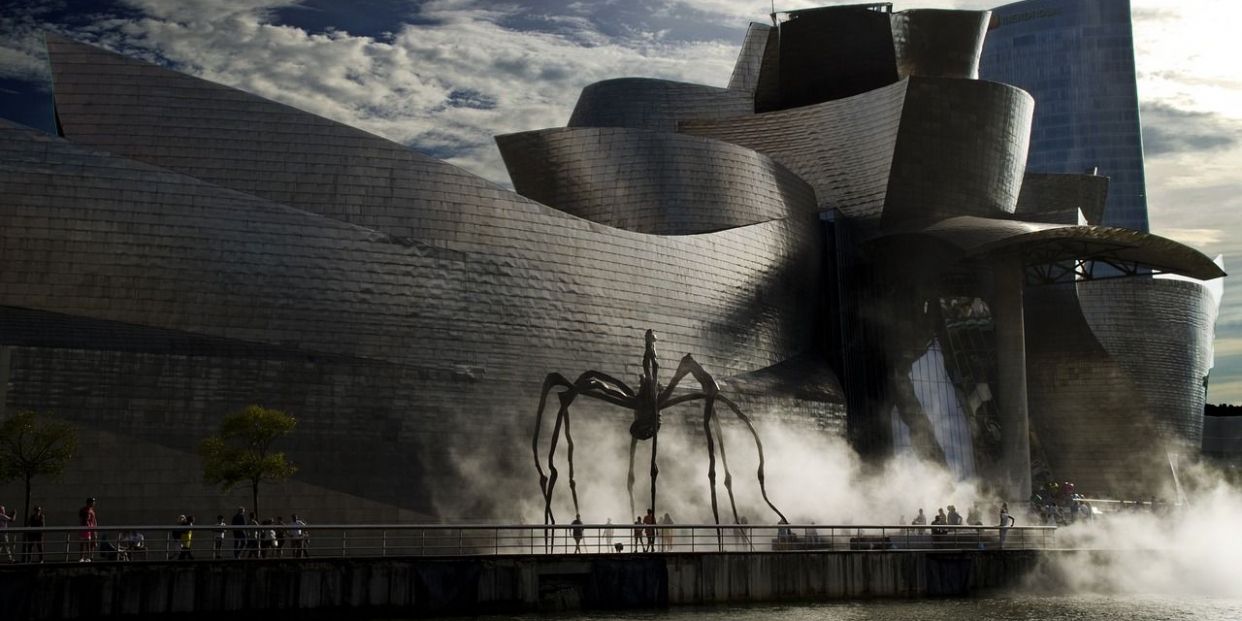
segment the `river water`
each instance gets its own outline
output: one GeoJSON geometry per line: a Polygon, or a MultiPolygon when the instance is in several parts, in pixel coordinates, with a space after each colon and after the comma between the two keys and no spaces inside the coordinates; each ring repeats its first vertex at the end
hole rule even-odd
{"type": "Polygon", "coordinates": [[[1242,621],[1242,599],[1159,595],[1105,595],[1076,594],[1072,595],[993,595],[963,599],[865,601],[822,603],[679,608],[659,611],[585,612],[535,615],[476,617],[480,620],[521,619],[527,620],[640,621],[697,621],[706,619],[732,621],[983,621],[991,620],[1019,621],[1242,621]]]}

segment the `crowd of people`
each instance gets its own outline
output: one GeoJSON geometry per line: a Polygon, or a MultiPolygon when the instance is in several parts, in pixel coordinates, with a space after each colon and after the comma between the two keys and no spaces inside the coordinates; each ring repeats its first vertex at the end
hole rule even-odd
{"type": "MultiPolygon", "coordinates": [[[[168,530],[166,550],[169,559],[194,560],[196,538],[201,546],[205,538],[210,541],[211,559],[228,558],[230,551],[233,558],[275,558],[280,557],[303,558],[308,556],[310,533],[305,522],[295,513],[287,523],[282,515],[260,521],[254,512],[247,513],[244,507],[239,507],[230,521],[226,521],[224,515],[217,515],[213,527],[196,526],[196,518],[192,515],[178,515],[174,526],[168,530]],[[227,542],[232,539],[231,549],[227,542]]],[[[111,538],[99,531],[95,498],[87,498],[78,513],[78,526],[82,529],[70,536],[76,542],[78,561],[85,563],[96,559],[112,561],[141,560],[149,558],[150,544],[142,532],[135,530],[121,531],[111,538]]],[[[17,522],[17,516],[0,504],[0,557],[10,562],[42,563],[48,558],[47,533],[42,531],[24,531],[20,538],[10,537],[9,528],[23,525],[28,528],[40,529],[48,527],[44,509],[37,505],[22,525],[17,522]]]]}

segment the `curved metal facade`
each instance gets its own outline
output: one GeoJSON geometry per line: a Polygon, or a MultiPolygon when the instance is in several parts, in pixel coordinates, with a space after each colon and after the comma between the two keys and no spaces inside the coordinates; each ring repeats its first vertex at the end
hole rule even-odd
{"type": "MultiPolygon", "coordinates": [[[[1034,101],[1020,88],[973,79],[986,12],[918,11],[892,14],[853,7],[802,13],[778,29],[751,27],[728,89],[648,79],[609,80],[585,88],[567,127],[497,137],[518,194],[376,136],[238,91],[49,36],[58,117],[68,142],[0,124],[0,323],[12,363],[6,407],[50,409],[85,426],[91,470],[109,475],[65,483],[66,494],[114,498],[119,522],[170,509],[168,499],[213,506],[220,495],[200,486],[194,444],[226,411],[256,401],[294,411],[302,421],[291,452],[303,456],[303,469],[280,502],[313,509],[318,521],[507,515],[488,489],[466,492],[468,475],[486,472],[492,486],[535,487],[524,469],[531,412],[545,373],[601,369],[622,377],[639,372],[642,330],[657,330],[665,353],[692,352],[751,413],[807,431],[846,434],[867,454],[882,457],[904,447],[1024,498],[1030,486],[1029,416],[1039,467],[1090,490],[1135,473],[1161,476],[1141,438],[1170,438],[1172,447],[1194,445],[1213,316],[1200,284],[1143,278],[1026,288],[1032,266],[1105,260],[1213,279],[1224,272],[1191,248],[1139,232],[1077,225],[1080,211],[1094,218],[1107,186],[1097,177],[1023,177],[1034,101]],[[102,456],[118,445],[142,446],[147,457],[124,468],[102,456]],[[831,42],[844,53],[825,59],[822,33],[847,33],[831,42]],[[145,480],[171,481],[169,488],[144,489],[145,480]]],[[[623,430],[625,414],[588,406],[583,412],[623,430]]]]}
{"type": "Polygon", "coordinates": [[[642,233],[681,235],[715,231],[789,217],[804,223],[817,212],[814,191],[798,177],[763,154],[727,143],[677,134],[615,128],[560,128],[500,136],[496,139],[517,192],[531,199],[594,222],[642,233]]]}
{"type": "Polygon", "coordinates": [[[898,77],[914,76],[977,79],[980,54],[982,50],[991,13],[986,11],[941,10],[935,9],[916,9],[892,13],[891,25],[898,77]]]}
{"type": "Polygon", "coordinates": [[[677,121],[685,119],[718,119],[750,114],[754,111],[753,94],[747,91],[726,89],[695,84],[644,78],[618,78],[595,83],[584,88],[568,122],[568,127],[621,127],[671,132],[676,130],[677,121]]]}
{"type": "MultiPolygon", "coordinates": [[[[355,495],[372,516],[486,514],[503,510],[481,497],[457,494],[454,459],[481,454],[500,465],[522,452],[495,450],[526,425],[544,373],[597,368],[625,374],[642,360],[635,335],[650,327],[661,333],[664,352],[691,352],[720,378],[763,371],[812,377],[823,389],[747,390],[755,382],[739,379],[739,401],[762,417],[777,412],[813,427],[832,428],[840,415],[839,386],[821,362],[789,363],[812,349],[821,242],[813,212],[806,208],[731,223],[729,230],[695,235],[645,235],[593,223],[518,196],[458,169],[372,135],[234,90],[67,41],[49,38],[59,118],[72,144],[5,126],[4,160],[21,163],[0,170],[5,261],[0,306],[21,313],[23,330],[15,349],[10,406],[51,409],[88,427],[87,448],[105,446],[121,434],[163,456],[133,467],[132,477],[200,479],[187,442],[208,432],[219,414],[253,400],[295,411],[303,424],[291,451],[304,456],[299,491],[322,516],[347,516],[343,494],[355,495]],[[86,379],[99,390],[72,396],[56,389],[86,379]],[[328,454],[353,447],[369,458],[340,463],[328,454]],[[170,409],[184,412],[183,420],[139,425],[170,409]],[[97,335],[134,334],[130,347],[97,335]],[[128,105],[137,92],[144,105],[128,105]]],[[[116,516],[140,516],[142,502],[119,476],[91,492],[116,499],[116,516]]],[[[808,188],[784,171],[790,201],[811,205],[808,188]]],[[[756,168],[767,158],[727,145],[720,145],[756,168]]],[[[215,494],[194,484],[178,494],[215,494]]],[[[85,492],[67,484],[70,497],[85,492]]]]}
{"type": "Polygon", "coordinates": [[[1195,456],[1202,441],[1203,412],[1216,306],[1206,287],[1200,283],[1156,278],[1130,278],[1031,288],[1026,293],[1030,411],[1031,425],[1042,446],[1042,456],[1055,480],[1072,481],[1093,493],[1133,498],[1147,495],[1170,480],[1170,464],[1195,456]]]}
{"type": "Polygon", "coordinates": [[[864,94],[800,108],[719,121],[683,121],[677,131],[735,143],[766,154],[804,178],[814,187],[821,209],[837,209],[849,218],[876,219],[882,217],[885,226],[957,215],[993,216],[1014,213],[1021,184],[1033,101],[1022,91],[1005,85],[980,81],[930,78],[910,78],[864,94]]]}

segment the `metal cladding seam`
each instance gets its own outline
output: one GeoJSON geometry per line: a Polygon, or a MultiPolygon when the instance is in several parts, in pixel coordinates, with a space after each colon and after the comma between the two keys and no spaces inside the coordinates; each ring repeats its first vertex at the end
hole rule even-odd
{"type": "Polygon", "coordinates": [[[813,185],[821,209],[838,209],[847,217],[873,221],[883,218],[884,226],[895,226],[903,222],[952,215],[996,216],[1014,213],[1021,183],[1033,101],[1024,92],[1006,85],[981,81],[940,78],[909,78],[887,86],[847,98],[792,109],[724,120],[680,121],[677,131],[731,142],[767,154],[813,185]]]}
{"type": "Polygon", "coordinates": [[[622,128],[559,128],[496,136],[497,142],[517,192],[533,200],[601,224],[644,233],[668,235],[696,234],[750,225],[769,220],[806,217],[817,212],[814,191],[795,174],[760,153],[733,144],[679,134],[622,128]]]}

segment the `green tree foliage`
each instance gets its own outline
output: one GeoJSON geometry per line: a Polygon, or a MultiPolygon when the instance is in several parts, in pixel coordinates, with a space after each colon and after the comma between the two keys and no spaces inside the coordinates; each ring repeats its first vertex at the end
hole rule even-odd
{"type": "Polygon", "coordinates": [[[69,423],[49,418],[30,411],[21,411],[0,424],[0,481],[23,479],[25,487],[23,518],[30,513],[31,481],[36,476],[59,476],[77,452],[78,441],[76,428],[69,423]]]}
{"type": "Polygon", "coordinates": [[[272,445],[296,426],[296,419],[282,411],[251,405],[239,412],[226,416],[223,420],[218,434],[206,438],[199,447],[204,469],[204,478],[207,483],[220,485],[226,492],[241,483],[250,483],[253,511],[259,515],[258,494],[260,483],[285,481],[296,472],[296,467],[283,452],[273,452],[272,445]]]}

